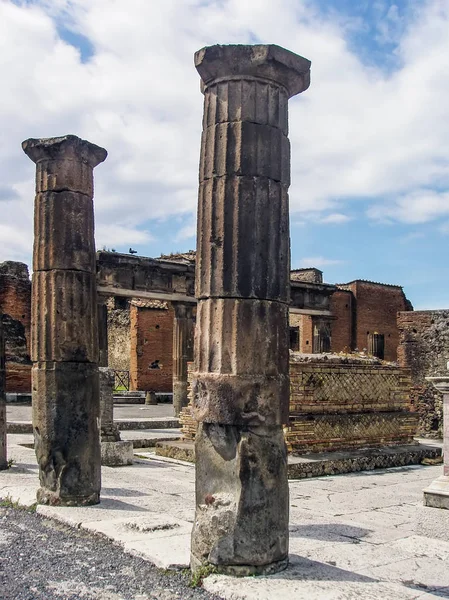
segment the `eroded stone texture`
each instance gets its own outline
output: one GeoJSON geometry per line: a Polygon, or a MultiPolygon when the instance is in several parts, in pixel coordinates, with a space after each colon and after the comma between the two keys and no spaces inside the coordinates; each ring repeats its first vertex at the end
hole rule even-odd
{"type": "Polygon", "coordinates": [[[93,168],[105,159],[107,154],[105,150],[73,135],[56,138],[26,140],[22,145],[24,151],[36,165],[35,233],[33,261],[31,356],[32,360],[33,426],[41,487],[36,495],[39,502],[60,505],[80,505],[98,503],[101,485],[99,423],[98,333],[93,201],[93,168]]]}
{"type": "Polygon", "coordinates": [[[288,304],[290,300],[289,268],[290,264],[288,190],[290,182],[290,146],[288,138],[288,98],[308,88],[310,62],[278,46],[215,46],[202,49],[195,56],[195,64],[200,74],[205,96],[199,188],[196,285],[198,299],[194,373],[192,377],[193,415],[200,424],[195,440],[196,466],[196,514],[192,537],[192,567],[212,562],[220,571],[239,575],[269,573],[285,568],[288,560],[288,511],[287,458],[282,426],[288,419],[289,380],[288,373],[288,304]]]}
{"type": "Polygon", "coordinates": [[[5,368],[5,348],[3,332],[2,314],[0,312],[0,470],[7,468],[7,458],[6,433],[7,429],[6,422],[6,402],[5,389],[6,385],[5,368]]]}
{"type": "Polygon", "coordinates": [[[188,402],[187,387],[187,362],[193,360],[194,314],[194,305],[185,303],[175,302],[172,303],[174,310],[173,351],[173,403],[175,416],[179,416],[183,407],[187,406],[188,402]]]}

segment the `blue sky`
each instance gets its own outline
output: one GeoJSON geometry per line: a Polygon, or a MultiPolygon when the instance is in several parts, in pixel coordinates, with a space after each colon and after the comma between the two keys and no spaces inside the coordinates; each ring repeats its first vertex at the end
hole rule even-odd
{"type": "Polygon", "coordinates": [[[202,100],[192,58],[194,50],[213,43],[277,43],[312,60],[312,83],[310,89],[290,102],[290,136],[292,147],[291,226],[292,267],[313,266],[323,269],[326,282],[344,282],[359,278],[402,285],[415,308],[449,308],[448,267],[446,263],[449,222],[449,0],[245,0],[126,0],[5,0],[0,3],[0,76],[9,91],[0,97],[0,211],[0,260],[22,260],[29,263],[32,250],[33,165],[20,151],[22,139],[74,133],[108,149],[108,160],[96,169],[96,219],[97,245],[127,252],[130,245],[143,255],[151,256],[195,248],[195,217],[202,100]]]}

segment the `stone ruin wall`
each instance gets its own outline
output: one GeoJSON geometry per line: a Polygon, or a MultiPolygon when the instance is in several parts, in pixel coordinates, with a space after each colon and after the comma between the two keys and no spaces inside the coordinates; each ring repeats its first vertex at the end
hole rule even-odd
{"type": "Polygon", "coordinates": [[[6,356],[6,392],[21,393],[31,393],[31,366],[29,342],[30,338],[31,308],[31,283],[27,265],[19,262],[6,261],[0,264],[0,313],[3,313],[3,320],[6,356]]]}
{"type": "Polygon", "coordinates": [[[107,302],[108,316],[108,366],[115,370],[120,370],[129,371],[130,367],[130,353],[131,349],[130,340],[130,309],[129,300],[120,298],[110,297],[107,302]]]}
{"type": "Polygon", "coordinates": [[[447,363],[449,359],[449,310],[400,312],[397,319],[399,334],[398,361],[400,365],[410,370],[412,379],[411,400],[413,408],[419,416],[419,435],[426,437],[442,436],[443,416],[443,406],[442,395],[424,378],[430,376],[447,375],[447,363]]]}
{"type": "MultiPolygon", "coordinates": [[[[411,383],[408,370],[375,359],[351,358],[334,355],[309,355],[293,354],[290,361],[290,401],[289,424],[283,429],[289,453],[305,454],[312,452],[333,451],[411,443],[417,431],[418,417],[412,410],[409,392],[411,383]]],[[[197,426],[187,406],[180,414],[183,437],[188,440],[194,440],[197,426]]]]}

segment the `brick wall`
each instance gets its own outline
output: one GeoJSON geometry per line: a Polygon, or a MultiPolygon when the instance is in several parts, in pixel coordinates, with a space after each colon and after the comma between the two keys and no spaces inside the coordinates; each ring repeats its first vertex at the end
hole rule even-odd
{"type": "Polygon", "coordinates": [[[3,313],[3,320],[5,340],[6,360],[6,392],[30,393],[31,389],[31,363],[29,352],[31,313],[31,284],[27,265],[15,262],[5,262],[0,264],[0,313],[3,313]]]}
{"type": "Polygon", "coordinates": [[[352,347],[352,322],[353,296],[350,291],[338,290],[331,296],[330,307],[333,318],[331,321],[331,348],[332,352],[350,351],[352,347]]]}
{"type": "Polygon", "coordinates": [[[426,311],[400,312],[397,317],[399,336],[398,359],[400,365],[410,369],[413,387],[411,393],[412,406],[419,416],[419,434],[428,437],[433,437],[442,435],[443,415],[443,406],[442,395],[436,391],[432,384],[426,382],[425,377],[430,376],[447,375],[447,362],[449,358],[449,310],[440,310],[436,311],[426,311]]]}
{"type": "Polygon", "coordinates": [[[290,421],[285,433],[286,441],[290,452],[297,453],[328,451],[409,443],[417,431],[417,416],[410,411],[410,378],[407,370],[373,361],[360,361],[334,357],[330,360],[324,360],[318,356],[314,362],[290,362],[291,393],[290,398],[290,421]]]}
{"type": "Polygon", "coordinates": [[[154,301],[147,302],[132,300],[130,308],[130,380],[132,390],[164,392],[172,393],[173,361],[173,327],[174,311],[169,303],[158,303],[154,301]],[[161,368],[157,369],[148,368],[158,359],[161,368]]]}
{"type": "MultiPolygon", "coordinates": [[[[409,371],[393,365],[386,365],[375,359],[350,359],[333,355],[309,355],[299,362],[290,361],[290,405],[289,424],[283,429],[289,453],[301,454],[315,452],[385,446],[410,443],[416,433],[418,421],[416,414],[412,412],[409,393],[411,384],[409,371]]],[[[180,417],[183,437],[188,440],[194,440],[197,427],[189,405],[182,410],[180,417]]],[[[189,364],[189,383],[193,366],[189,364]]]]}
{"type": "Polygon", "coordinates": [[[410,306],[401,287],[359,280],[345,285],[345,289],[352,291],[355,299],[355,309],[356,313],[354,339],[357,348],[361,351],[368,348],[368,335],[374,333],[383,334],[385,342],[385,361],[396,361],[399,338],[397,323],[397,312],[409,310],[410,306]]]}

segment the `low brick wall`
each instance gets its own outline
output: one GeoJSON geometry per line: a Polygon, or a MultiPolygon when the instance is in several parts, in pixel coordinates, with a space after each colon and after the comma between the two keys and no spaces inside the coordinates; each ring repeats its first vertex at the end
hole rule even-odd
{"type": "MultiPolygon", "coordinates": [[[[290,364],[291,391],[289,424],[284,429],[287,446],[290,453],[299,454],[396,445],[411,443],[417,430],[418,420],[416,413],[411,412],[409,395],[411,383],[408,371],[393,364],[387,364],[375,359],[344,357],[337,355],[294,355],[290,364]]],[[[181,413],[180,419],[184,440],[194,440],[197,424],[191,416],[190,407],[185,407],[181,413]]]]}
{"type": "Polygon", "coordinates": [[[312,357],[290,363],[291,392],[290,401],[290,422],[284,433],[289,451],[297,454],[410,443],[413,439],[417,428],[417,416],[410,411],[409,389],[411,384],[408,372],[394,365],[382,363],[376,360],[339,357],[312,357]]]}

